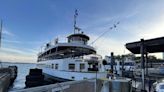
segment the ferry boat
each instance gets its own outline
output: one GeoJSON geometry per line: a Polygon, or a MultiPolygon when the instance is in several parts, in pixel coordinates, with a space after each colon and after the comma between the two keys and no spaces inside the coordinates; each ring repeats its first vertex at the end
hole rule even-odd
{"type": "Polygon", "coordinates": [[[43,70],[44,75],[48,76],[50,78],[54,79],[58,81],[59,81],[80,80],[96,78],[102,78],[106,77],[107,74],[104,69],[102,62],[102,56],[96,54],[96,52],[95,48],[89,45],[88,42],[90,39],[90,37],[83,32],[82,33],[80,28],[76,26],[76,22],[77,12],[76,10],[74,17],[74,33],[69,35],[67,38],[67,42],[62,43],[58,41],[58,37],[54,42],[56,44],[52,45],[49,43],[47,43],[43,51],[38,54],[38,58],[37,67],[43,70]]]}

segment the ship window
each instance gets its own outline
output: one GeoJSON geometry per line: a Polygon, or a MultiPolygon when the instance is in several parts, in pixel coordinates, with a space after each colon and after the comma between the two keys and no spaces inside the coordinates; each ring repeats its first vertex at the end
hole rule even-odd
{"type": "Polygon", "coordinates": [[[55,69],[58,69],[58,64],[55,64],[55,69]]]}
{"type": "Polygon", "coordinates": [[[85,64],[80,64],[80,70],[85,69],[85,64]]]}
{"type": "Polygon", "coordinates": [[[74,70],[75,68],[75,64],[69,64],[69,70],[74,70]]]}

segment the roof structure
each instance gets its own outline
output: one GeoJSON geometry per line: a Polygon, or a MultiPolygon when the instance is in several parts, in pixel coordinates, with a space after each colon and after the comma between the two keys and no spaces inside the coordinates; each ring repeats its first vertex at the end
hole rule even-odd
{"type": "MultiPolygon", "coordinates": [[[[146,47],[146,51],[149,53],[162,52],[164,52],[164,37],[160,37],[158,38],[151,39],[145,40],[144,41],[144,46],[146,47]]],[[[141,41],[138,41],[134,42],[128,43],[125,45],[128,50],[135,54],[140,54],[140,49],[141,41]]]]}
{"type": "Polygon", "coordinates": [[[76,36],[78,37],[87,38],[85,39],[89,40],[89,36],[86,35],[81,33],[76,33],[78,34],[72,34],[67,37],[67,38],[76,37],[76,36]]]}

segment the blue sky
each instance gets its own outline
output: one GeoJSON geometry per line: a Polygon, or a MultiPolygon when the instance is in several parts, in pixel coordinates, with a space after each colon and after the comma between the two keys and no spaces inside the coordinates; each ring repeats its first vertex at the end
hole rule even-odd
{"type": "Polygon", "coordinates": [[[73,20],[74,10],[78,8],[79,17],[78,15],[77,23],[84,33],[88,34],[91,38],[91,42],[99,36],[103,32],[108,30],[110,31],[107,33],[93,45],[98,51],[98,54],[103,55],[109,55],[111,51],[116,54],[120,54],[129,53],[124,47],[125,43],[135,41],[143,38],[147,39],[157,37],[164,36],[164,0],[0,0],[0,17],[3,21],[3,37],[2,46],[0,54],[0,58],[5,61],[11,61],[32,62],[36,62],[37,54],[39,51],[41,46],[47,42],[54,39],[56,37],[62,38],[67,36],[73,32],[73,20]],[[113,30],[109,30],[110,27],[119,20],[120,22],[117,28],[113,30]]]}

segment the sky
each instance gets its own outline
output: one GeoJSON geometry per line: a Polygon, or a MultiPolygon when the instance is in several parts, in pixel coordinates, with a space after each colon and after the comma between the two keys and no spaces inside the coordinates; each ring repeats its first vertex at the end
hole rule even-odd
{"type": "MultiPolygon", "coordinates": [[[[131,53],[124,47],[126,43],[140,40],[142,38],[147,39],[159,37],[164,36],[164,0],[0,0],[0,17],[3,21],[3,30],[2,45],[0,51],[0,58],[2,61],[19,62],[36,62],[38,53],[43,45],[48,42],[51,41],[57,37],[59,38],[59,41],[65,41],[67,36],[73,33],[73,18],[75,9],[79,10],[78,11],[77,24],[82,30],[85,34],[89,35],[91,39],[89,43],[93,41],[104,32],[109,31],[99,39],[92,45],[96,48],[98,54],[103,56],[108,55],[113,51],[115,55],[131,53]],[[115,29],[111,30],[110,29],[113,25],[119,21],[120,23],[115,29]]],[[[162,57],[162,54],[155,54],[159,57],[162,57]]]]}

